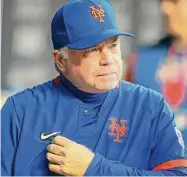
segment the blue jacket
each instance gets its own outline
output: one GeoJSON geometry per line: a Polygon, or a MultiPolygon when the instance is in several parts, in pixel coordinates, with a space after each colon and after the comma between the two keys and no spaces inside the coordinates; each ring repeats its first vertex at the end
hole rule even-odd
{"type": "Polygon", "coordinates": [[[46,156],[46,147],[50,142],[50,140],[41,140],[41,133],[61,132],[61,135],[85,146],[94,151],[96,155],[84,175],[113,176],[121,175],[126,176],[178,176],[187,176],[187,151],[183,143],[179,132],[175,126],[173,113],[164,99],[161,95],[149,89],[120,80],[119,88],[116,88],[106,93],[101,102],[103,104],[98,104],[98,99],[96,99],[96,104],[98,109],[92,109],[92,103],[83,101],[72,93],[70,87],[80,93],[82,92],[77,90],[61,76],[53,80],[37,86],[31,89],[27,89],[19,93],[8,98],[2,109],[2,142],[1,155],[2,159],[1,168],[2,175],[30,176],[34,175],[41,176],[56,175],[49,171],[46,156]]]}

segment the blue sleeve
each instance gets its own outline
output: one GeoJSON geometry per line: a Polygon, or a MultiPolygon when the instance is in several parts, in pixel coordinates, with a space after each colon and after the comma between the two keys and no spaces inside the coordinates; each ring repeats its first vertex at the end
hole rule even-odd
{"type": "Polygon", "coordinates": [[[9,97],[2,108],[1,113],[1,156],[1,175],[4,176],[9,176],[13,175],[13,164],[19,136],[19,123],[17,113],[15,109],[15,107],[14,102],[12,97],[9,97]]]}
{"type": "Polygon", "coordinates": [[[163,98],[159,105],[154,124],[155,133],[155,141],[151,156],[150,155],[148,170],[143,169],[139,169],[132,167],[126,165],[120,162],[109,160],[97,153],[86,171],[85,176],[143,176],[187,176],[187,151],[184,145],[181,134],[176,128],[174,120],[174,115],[173,113],[164,99],[163,98]]]}
{"type": "Polygon", "coordinates": [[[181,133],[177,128],[175,122],[175,117],[167,102],[163,99],[159,107],[160,107],[155,123],[156,130],[155,133],[155,142],[154,147],[152,151],[149,163],[149,169],[162,170],[183,166],[187,168],[187,150],[184,144],[183,138],[181,133]]]}
{"type": "Polygon", "coordinates": [[[183,167],[179,168],[174,168],[174,169],[158,171],[150,170],[139,169],[132,167],[127,166],[122,163],[119,162],[106,159],[105,157],[97,153],[89,166],[84,176],[186,176],[187,174],[187,169],[183,167]]]}

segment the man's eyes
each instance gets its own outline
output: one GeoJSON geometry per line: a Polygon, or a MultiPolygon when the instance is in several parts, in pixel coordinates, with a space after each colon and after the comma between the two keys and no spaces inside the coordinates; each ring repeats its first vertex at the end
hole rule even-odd
{"type": "MultiPolygon", "coordinates": [[[[84,53],[84,56],[87,56],[92,53],[100,51],[99,50],[99,48],[95,48],[97,47],[93,48],[92,48],[88,50],[84,53]]],[[[116,43],[112,43],[114,44],[111,44],[107,47],[110,49],[116,48],[118,44],[116,43]]]]}
{"type": "Polygon", "coordinates": [[[84,53],[85,56],[89,55],[91,53],[99,51],[99,49],[97,48],[93,48],[91,49],[90,49],[84,53]]]}
{"type": "Polygon", "coordinates": [[[114,48],[118,46],[116,45],[118,44],[114,43],[110,45],[109,48],[114,48]]]}

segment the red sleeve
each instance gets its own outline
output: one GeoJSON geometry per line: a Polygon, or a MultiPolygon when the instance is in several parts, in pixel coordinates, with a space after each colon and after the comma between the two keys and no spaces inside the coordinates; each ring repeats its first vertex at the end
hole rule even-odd
{"type": "Polygon", "coordinates": [[[125,73],[123,78],[125,78],[123,79],[130,82],[134,82],[134,74],[135,66],[137,61],[137,57],[136,53],[133,53],[129,55],[126,60],[127,62],[126,61],[126,65],[125,69],[126,67],[125,73]]]}

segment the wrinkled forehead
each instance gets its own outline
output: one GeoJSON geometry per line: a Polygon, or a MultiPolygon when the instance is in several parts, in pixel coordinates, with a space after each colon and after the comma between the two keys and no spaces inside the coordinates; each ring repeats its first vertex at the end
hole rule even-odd
{"type": "Polygon", "coordinates": [[[183,0],[160,0],[160,2],[169,2],[176,3],[181,1],[183,0]]]}
{"type": "MultiPolygon", "coordinates": [[[[94,47],[100,47],[104,45],[111,44],[117,42],[119,42],[119,36],[115,36],[115,37],[110,38],[100,43],[95,46],[94,47]]],[[[92,48],[93,48],[93,47],[92,47],[92,48]]]]}

